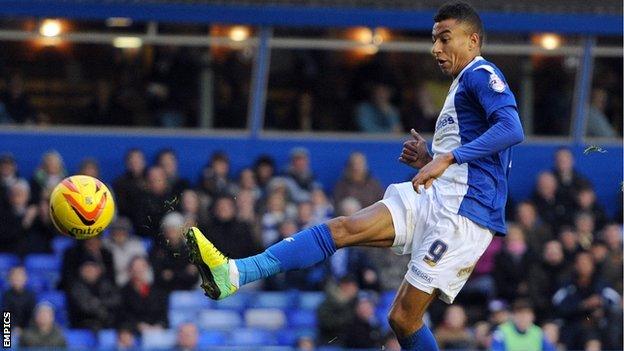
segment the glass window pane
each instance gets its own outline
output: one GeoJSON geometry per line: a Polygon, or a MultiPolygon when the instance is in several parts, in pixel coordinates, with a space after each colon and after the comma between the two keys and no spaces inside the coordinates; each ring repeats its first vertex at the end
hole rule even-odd
{"type": "Polygon", "coordinates": [[[622,57],[597,57],[594,62],[593,83],[589,98],[589,106],[587,112],[585,127],[585,135],[589,137],[622,137],[622,118],[623,70],[622,72],[623,61],[622,57]]]}

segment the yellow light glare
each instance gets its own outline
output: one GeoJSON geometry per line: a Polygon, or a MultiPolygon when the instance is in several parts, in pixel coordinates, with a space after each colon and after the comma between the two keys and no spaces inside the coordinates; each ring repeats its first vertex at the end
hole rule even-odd
{"type": "Polygon", "coordinates": [[[141,47],[143,43],[141,38],[135,37],[118,37],[113,40],[113,46],[117,48],[126,49],[134,49],[139,48],[141,47]]]}
{"type": "Polygon", "coordinates": [[[247,27],[243,26],[235,26],[230,29],[229,34],[229,38],[234,41],[239,42],[246,40],[249,36],[250,35],[250,31],[247,27]]]}
{"type": "Polygon", "coordinates": [[[370,44],[373,40],[373,32],[370,28],[364,27],[357,27],[354,33],[354,36],[356,40],[363,44],[370,44]]]}
{"type": "Polygon", "coordinates": [[[548,34],[543,34],[540,39],[539,42],[542,47],[547,50],[553,50],[557,48],[561,45],[561,38],[559,35],[555,34],[547,33],[548,34]]]}
{"type": "Polygon", "coordinates": [[[42,36],[47,37],[55,37],[59,35],[61,33],[62,29],[61,23],[59,20],[51,19],[47,19],[42,22],[42,23],[39,29],[39,32],[42,36]]]}
{"type": "Polygon", "coordinates": [[[106,25],[109,27],[127,27],[131,26],[133,22],[131,18],[123,17],[111,17],[106,19],[106,25]]]}

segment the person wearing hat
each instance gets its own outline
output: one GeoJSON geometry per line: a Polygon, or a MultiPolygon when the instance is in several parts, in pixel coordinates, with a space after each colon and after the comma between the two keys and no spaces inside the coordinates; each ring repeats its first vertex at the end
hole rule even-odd
{"type": "Polygon", "coordinates": [[[532,307],[529,301],[525,299],[519,299],[514,302],[512,306],[513,313],[511,320],[503,324],[497,328],[493,335],[492,348],[493,351],[522,351],[526,350],[539,351],[555,351],[554,346],[548,341],[540,327],[534,324],[535,315],[532,307]]]}
{"type": "Polygon", "coordinates": [[[115,274],[115,282],[118,287],[124,286],[129,280],[127,268],[130,261],[133,257],[138,256],[146,257],[147,253],[146,249],[142,241],[132,234],[133,230],[131,221],[126,217],[119,216],[115,219],[109,227],[108,231],[109,235],[103,239],[103,246],[110,251],[112,255],[115,274]]]}

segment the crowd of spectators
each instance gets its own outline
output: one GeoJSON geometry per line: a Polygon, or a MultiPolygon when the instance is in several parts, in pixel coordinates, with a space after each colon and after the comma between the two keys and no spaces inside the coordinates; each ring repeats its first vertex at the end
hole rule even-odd
{"type": "MultiPolygon", "coordinates": [[[[76,242],[62,253],[62,267],[57,288],[66,294],[70,327],[95,330],[117,328],[119,343],[134,345],[136,334],[168,328],[167,303],[171,291],[198,289],[198,270],[189,263],[179,228],[195,224],[229,257],[238,258],[256,254],[268,246],[301,230],[339,215],[349,215],[381,198],[384,190],[367,165],[365,154],[352,153],[331,195],[325,192],[310,166],[308,150],[293,148],[288,165],[277,165],[270,156],[262,156],[234,176],[226,152],[214,153],[196,181],[179,176],[175,150],[161,150],[152,165],[140,149],[131,149],[125,155],[126,170],[110,183],[118,206],[118,216],[103,236],[76,242]]],[[[539,174],[532,197],[509,205],[508,236],[496,237],[474,269],[474,273],[454,305],[433,304],[428,318],[442,349],[510,349],[509,343],[534,342],[545,350],[622,349],[622,213],[611,219],[598,203],[591,183],[574,168],[573,154],[563,147],[554,154],[554,166],[539,174]]],[[[255,290],[279,290],[325,291],[326,297],[317,309],[317,338],[300,338],[300,347],[329,344],[353,348],[376,347],[397,348],[396,342],[375,310],[402,282],[409,256],[395,256],[387,249],[349,248],[340,250],[328,260],[308,269],[281,274],[245,288],[255,290]]],[[[35,253],[52,253],[52,241],[57,236],[47,212],[51,188],[68,174],[60,154],[52,151],[43,154],[41,164],[28,180],[18,170],[16,161],[9,153],[0,156],[0,223],[4,223],[0,241],[0,251],[25,256],[35,253]]],[[[21,329],[21,345],[61,346],[64,342],[61,329],[54,322],[54,310],[46,303],[37,304],[33,292],[27,287],[27,271],[19,265],[11,270],[2,299],[3,310],[13,311],[15,327],[21,329]]],[[[196,340],[197,326],[191,323],[179,326],[178,336],[185,348],[196,340]]],[[[98,160],[86,159],[77,173],[99,177],[98,160]]]]}
{"type": "MultiPolygon", "coordinates": [[[[42,104],[41,93],[28,88],[30,81],[50,79],[24,76],[20,73],[7,73],[0,83],[0,123],[29,124],[65,124],[119,126],[202,127],[244,129],[248,127],[247,114],[251,75],[252,56],[238,50],[213,50],[210,61],[199,48],[159,47],[150,52],[150,60],[143,60],[141,55],[124,55],[111,49],[94,50],[102,64],[92,66],[93,57],[79,59],[73,63],[82,67],[81,75],[68,79],[85,85],[82,91],[69,94],[82,96],[81,100],[60,105],[74,106],[55,110],[42,104]],[[210,121],[200,122],[200,103],[212,107],[210,121]],[[201,88],[208,83],[213,94],[210,102],[200,102],[201,88]],[[199,81],[202,76],[212,77],[209,83],[199,81]]],[[[353,58],[349,52],[316,52],[308,50],[277,50],[273,54],[263,127],[272,130],[330,131],[347,131],[371,133],[402,133],[414,128],[420,132],[433,133],[437,116],[448,91],[449,81],[440,74],[433,61],[425,55],[388,53],[353,58]]],[[[516,64],[497,58],[520,104],[524,98],[534,101],[533,112],[521,111],[521,116],[532,117],[534,121],[523,123],[535,135],[569,135],[571,128],[572,114],[573,76],[561,58],[542,58],[533,63],[535,75],[541,78],[534,81],[534,97],[522,97],[519,85],[523,77],[516,64]]],[[[596,84],[588,96],[585,135],[592,137],[620,137],[622,132],[622,80],[618,70],[622,60],[597,60],[594,80],[596,84]]]]}

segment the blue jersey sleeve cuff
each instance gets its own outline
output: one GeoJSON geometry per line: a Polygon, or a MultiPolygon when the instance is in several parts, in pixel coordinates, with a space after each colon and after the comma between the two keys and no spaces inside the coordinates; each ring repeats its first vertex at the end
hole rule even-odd
{"type": "Polygon", "coordinates": [[[460,155],[460,153],[459,148],[454,150],[453,149],[452,154],[453,156],[456,164],[460,164],[464,163],[460,155]]]}

